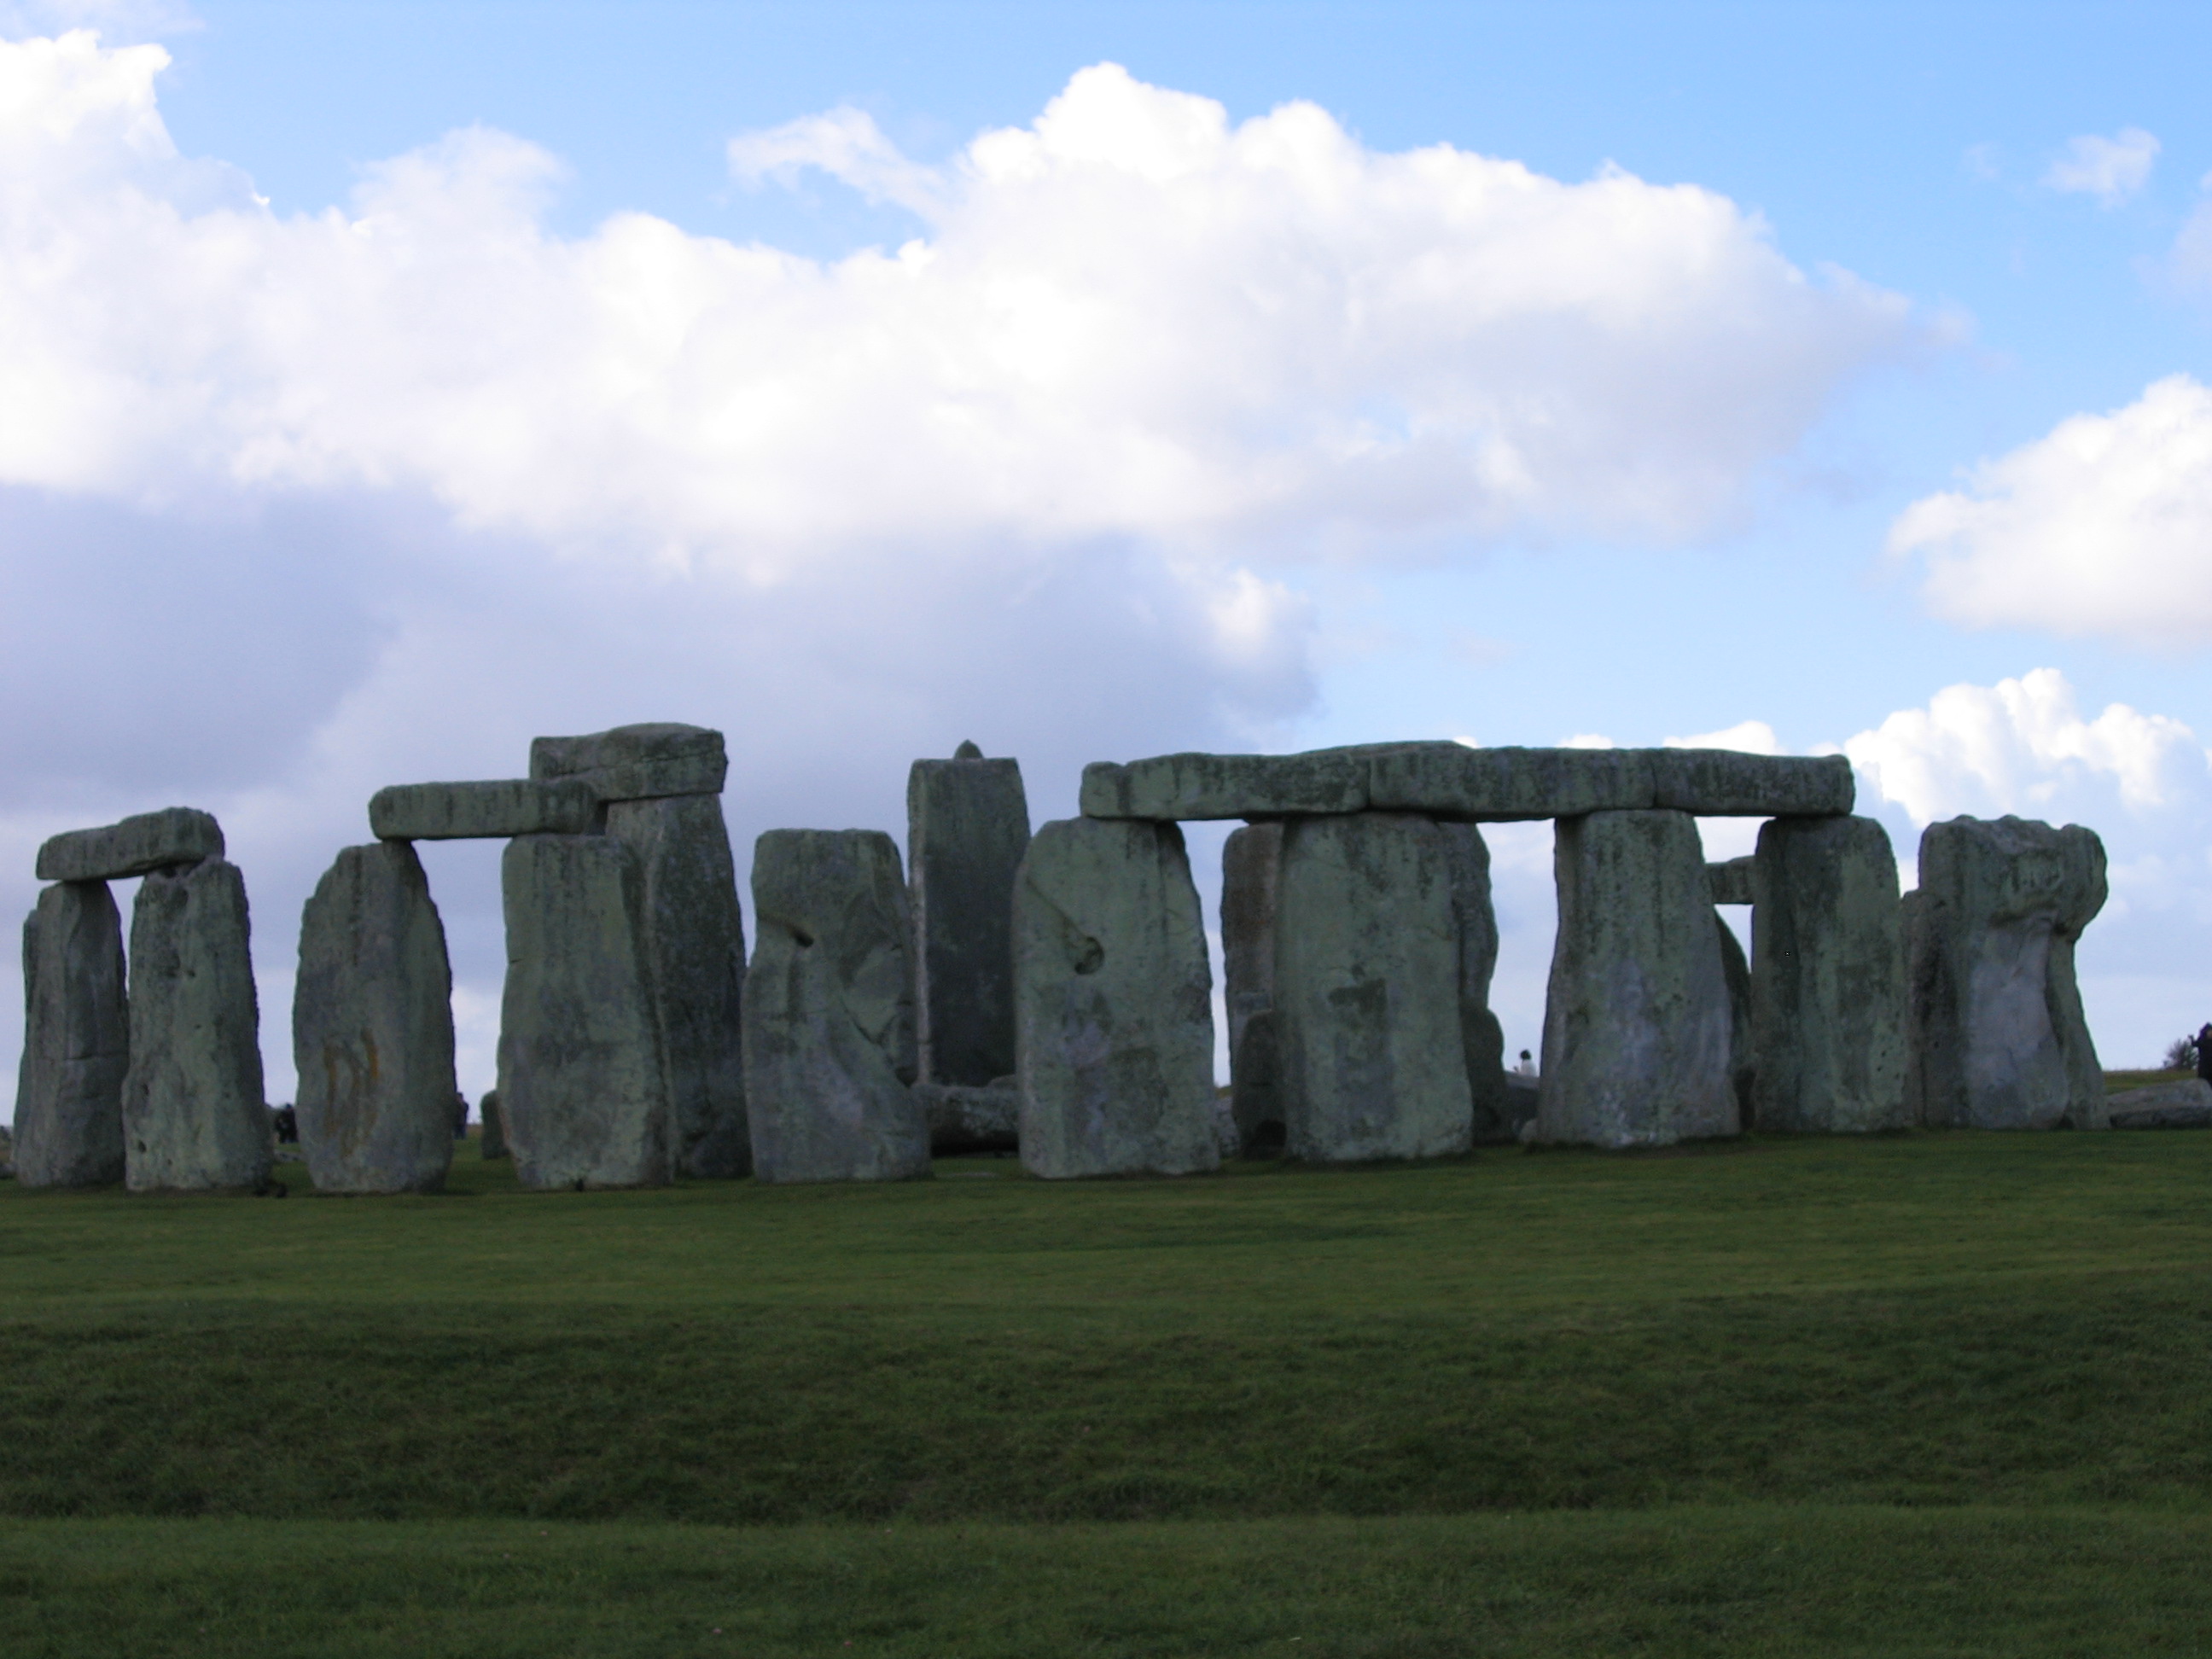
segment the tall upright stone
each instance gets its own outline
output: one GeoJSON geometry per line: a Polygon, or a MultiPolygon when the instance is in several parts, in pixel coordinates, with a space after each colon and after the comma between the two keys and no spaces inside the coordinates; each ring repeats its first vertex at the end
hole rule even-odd
{"type": "Polygon", "coordinates": [[[1231,1111],[1239,1151],[1283,1147],[1285,1135],[1274,1006],[1276,915],[1284,829],[1281,822],[1261,822],[1239,828],[1228,836],[1224,847],[1220,918],[1231,1085],[1231,1111]]]}
{"type": "Polygon", "coordinates": [[[121,1182],[126,1171],[121,1103],[129,1057],[129,1030],[125,960],[119,914],[104,880],[59,882],[43,890],[23,929],[25,1035],[13,1126],[13,1164],[17,1182],[26,1187],[76,1187],[121,1182]]]}
{"type": "Polygon", "coordinates": [[[881,831],[775,830],[762,834],[756,845],[752,879],[757,936],[744,1009],[744,1060],[755,1176],[769,1182],[895,1180],[926,1176],[931,1168],[927,1110],[911,1088],[917,1067],[909,951],[911,915],[896,843],[881,831]]]}
{"type": "Polygon", "coordinates": [[[2082,826],[2051,826],[2009,817],[1993,822],[1962,817],[1928,826],[1919,847],[1920,885],[1906,908],[1908,957],[1907,1096],[1916,1116],[1929,1127],[1994,1128],[2105,1127],[2107,1122],[2100,1066],[2082,1012],[2074,966],[2074,945],[2106,898],[2106,855],[2100,838],[2082,826]]]}
{"type": "Polygon", "coordinates": [[[1870,817],[1836,817],[1771,819],[1759,831],[1752,978],[1754,1053],[1753,1116],[1760,1131],[1865,1133],[1906,1126],[1904,958],[1896,864],[1887,831],[1870,817]]]}
{"type": "Polygon", "coordinates": [[[411,842],[386,841],[343,849],[304,907],[293,1008],[294,1051],[298,1076],[296,1114],[302,1156],[315,1188],[328,1193],[366,1194],[435,1191],[443,1185],[452,1161],[455,1079],[450,967],[441,921],[411,842]]]}
{"type": "Polygon", "coordinates": [[[1514,1140],[1522,1117],[1510,1099],[1504,1062],[1503,1030],[1488,1001],[1498,949],[1498,933],[1492,901],[1489,854],[1478,824],[1448,821],[1437,825],[1451,868],[1453,899],[1460,939],[1458,985],[1462,1048],[1472,1104],[1472,1134],[1478,1144],[1514,1140]]]}
{"type": "Polygon", "coordinates": [[[1179,1174],[1217,1168],[1220,1157],[1213,1122],[1212,986],[1200,908],[1178,826],[1139,819],[1082,818],[1046,823],[1032,840],[1017,884],[1014,912],[1018,1072],[1022,1092],[1020,1156],[1030,1173],[1049,1178],[1150,1173],[1179,1174]]]}
{"type": "Polygon", "coordinates": [[[1545,1023],[1538,1132],[1540,1139],[1623,1147],[1736,1133],[1741,1117],[1731,1085],[1731,1018],[1727,982],[1705,860],[1694,819],[1685,811],[1600,811],[1559,821],[1554,834],[1559,921],[1545,1023]]]}
{"type": "MultiPolygon", "coordinates": [[[[1716,907],[1714,921],[1728,993],[1730,1017],[1731,1087],[1738,1106],[1741,1127],[1747,1131],[1757,1127],[1755,1102],[1756,1054],[1753,1007],[1753,976],[1748,958],[1735,932],[1716,907]]],[[[1713,869],[1726,867],[1708,865],[1709,878],[1713,869]]]]}
{"type": "Polygon", "coordinates": [[[498,1094],[520,1184],[537,1189],[623,1188],[662,1184],[671,1178],[670,1116],[645,924],[645,883],[635,848],[613,835],[529,835],[509,841],[501,862],[507,953],[499,1052],[498,1094]]]}
{"type": "Polygon", "coordinates": [[[1285,830],[1276,922],[1275,996],[1288,1152],[1296,1159],[1335,1163],[1464,1153],[1471,1145],[1472,1103],[1462,1021],[1460,927],[1453,857],[1442,829],[1425,817],[1372,812],[1295,819],[1285,830]]]}
{"type": "Polygon", "coordinates": [[[485,1091],[477,1105],[480,1122],[479,1156],[484,1161],[508,1160],[510,1155],[507,1142],[503,1115],[500,1109],[498,1090],[485,1091]]]}
{"type": "Polygon", "coordinates": [[[251,964],[249,913],[242,873],[225,859],[210,858],[191,866],[159,869],[144,876],[134,908],[129,961],[130,1063],[122,1090],[127,1185],[131,1191],[258,1191],[267,1185],[274,1149],[258,1046],[257,997],[251,964]]]}
{"type": "Polygon", "coordinates": [[[642,878],[644,939],[651,969],[672,1116],[669,1146],[677,1173],[696,1178],[740,1177],[752,1166],[740,1038],[746,955],[744,921],[720,800],[714,794],[688,794],[615,801],[606,807],[606,832],[635,849],[642,878]]]}
{"type": "Polygon", "coordinates": [[[981,1087],[1013,1073],[1015,1061],[1011,917],[1015,878],[1030,839],[1030,820],[1018,762],[1010,758],[986,758],[969,743],[951,760],[916,760],[910,769],[908,787],[909,889],[915,932],[916,1017],[920,1076],[925,1083],[981,1087]]]}

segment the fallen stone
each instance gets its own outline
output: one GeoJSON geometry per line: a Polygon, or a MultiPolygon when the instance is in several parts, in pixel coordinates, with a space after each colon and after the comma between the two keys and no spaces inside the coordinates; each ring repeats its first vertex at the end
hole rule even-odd
{"type": "Polygon", "coordinates": [[[527,834],[584,834],[599,828],[599,803],[587,785],[577,781],[552,784],[514,780],[392,786],[377,792],[368,808],[371,832],[382,841],[504,839],[527,834]]]}
{"type": "Polygon", "coordinates": [[[1498,936],[1492,896],[1489,854],[1480,829],[1471,823],[1443,822],[1438,827],[1451,871],[1453,902],[1458,933],[1458,990],[1462,1054],[1472,1105],[1471,1132],[1474,1141],[1486,1144],[1510,1141],[1516,1128],[1506,1091],[1502,1027],[1487,1001],[1498,949],[1498,936]]]}
{"type": "Polygon", "coordinates": [[[258,1044],[257,995],[251,965],[249,913],[241,872],[224,860],[214,857],[184,868],[147,873],[134,905],[129,956],[130,1061],[122,1097],[127,1185],[131,1191],[261,1191],[268,1185],[273,1147],[258,1044]]]}
{"type": "Polygon", "coordinates": [[[1216,1168],[1211,976],[1200,911],[1180,830],[1172,824],[1086,817],[1046,823],[1032,840],[1016,886],[1014,929],[1021,1154],[1025,1169],[1045,1178],[1194,1172],[1216,1168]]]}
{"type": "Polygon", "coordinates": [[[2062,829],[2009,817],[1993,822],[1962,817],[1929,826],[1920,842],[1920,886],[1905,908],[1908,956],[1907,1097],[1915,1119],[1930,1127],[1996,1128],[2104,1127],[2106,1107],[2100,1064],[2081,1011],[2074,965],[2074,943],[2106,899],[2106,856],[2099,837],[2078,825],[2062,829]]]}
{"type": "Polygon", "coordinates": [[[534,738],[531,750],[531,778],[543,782],[574,778],[586,783],[600,801],[722,793],[727,769],[724,736],[720,732],[676,722],[635,724],[587,736],[534,738]]]}
{"type": "Polygon", "coordinates": [[[226,848],[221,828],[212,815],[191,808],[173,807],[125,818],[110,826],[69,832],[52,837],[41,846],[36,862],[36,875],[40,881],[87,882],[126,878],[222,856],[226,848]]]}
{"type": "Polygon", "coordinates": [[[2175,1083],[2116,1092],[2107,1097],[2106,1106],[2110,1127],[2116,1129],[2212,1128],[2212,1085],[2199,1077],[2175,1083]]]}
{"type": "Polygon", "coordinates": [[[752,1162],[740,1038],[746,951],[743,917],[720,800],[713,794],[617,800],[606,807],[606,833],[635,848],[643,881],[642,918],[672,1116],[670,1146],[677,1174],[696,1178],[736,1178],[749,1172],[752,1162]]]}
{"type": "Polygon", "coordinates": [[[1761,1132],[1839,1133],[1881,1132],[1906,1127],[1904,953],[1895,858],[1881,824],[1864,817],[1777,818],[1762,826],[1759,840],[1760,903],[1753,910],[1753,994],[1756,1074],[1753,1115],[1761,1132]]]}
{"type": "Polygon", "coordinates": [[[299,1090],[295,1109],[301,1153],[314,1187],[327,1193],[366,1194],[437,1191],[443,1186],[452,1159],[456,1091],[450,969],[442,925],[417,856],[407,842],[382,842],[342,850],[304,907],[293,1007],[293,1039],[299,1090]]]}
{"type": "Polygon", "coordinates": [[[1434,822],[1408,814],[1364,815],[1294,819],[1285,829],[1278,902],[1275,1001],[1289,1156],[1301,1160],[1333,1163],[1433,1157],[1466,1152],[1470,1145],[1472,1107],[1461,1020],[1459,920],[1455,902],[1453,860],[1434,822]]]}
{"type": "Polygon", "coordinates": [[[1855,777],[1846,757],[1771,757],[1725,750],[1662,748],[1647,751],[1651,760],[1655,806],[1706,816],[1831,816],[1850,814],[1855,801],[1855,777]]]}
{"type": "Polygon", "coordinates": [[[744,1063],[756,1178],[770,1182],[898,1180],[929,1173],[930,1130],[926,1108],[910,1089],[917,1069],[909,951],[912,920],[895,842],[878,831],[775,830],[758,837],[751,878],[758,934],[744,1009],[744,1063]]]}
{"type": "Polygon", "coordinates": [[[1686,811],[1600,812],[1559,823],[1554,860],[1560,909],[1543,1037],[1539,1139],[1611,1147],[1654,1146],[1738,1133],[1741,1117],[1732,1088],[1731,1015],[1721,946],[1695,821],[1686,811]]]}
{"type": "Polygon", "coordinates": [[[498,1090],[486,1091],[477,1104],[480,1122],[479,1156],[484,1161],[507,1160],[510,1155],[504,1127],[504,1118],[499,1106],[498,1090]]]}
{"type": "Polygon", "coordinates": [[[664,1184],[672,1174],[669,1113],[645,923],[645,884],[635,848],[615,836],[532,835],[510,840],[501,860],[507,955],[498,1060],[501,1109],[520,1184],[533,1189],[629,1188],[664,1184]]]}
{"type": "Polygon", "coordinates": [[[1367,807],[1367,748],[1355,747],[1281,756],[1177,754],[1121,764],[1097,763],[1085,769],[1079,805],[1085,817],[1158,821],[1205,820],[1358,812],[1367,807]]]}
{"type": "Polygon", "coordinates": [[[1014,880],[1030,833],[1025,793],[1018,761],[977,757],[949,760],[917,760],[910,769],[908,788],[909,887],[915,932],[916,1008],[920,1075],[925,1081],[981,1087],[1015,1069],[1011,921],[1014,880]]]}
{"type": "Polygon", "coordinates": [[[1654,800],[1650,750],[1615,749],[1477,749],[1449,741],[1382,746],[1369,754],[1369,802],[1375,810],[1404,811],[1482,823],[1577,817],[1592,811],[1649,808],[1654,800]]]}
{"type": "Polygon", "coordinates": [[[1708,863],[1706,868],[1715,905],[1751,905],[1755,903],[1756,858],[1747,855],[1724,861],[1708,863]]]}
{"type": "Polygon", "coordinates": [[[15,1109],[13,1158],[16,1180],[27,1188],[61,1188],[108,1184],[124,1180],[125,1165],[121,1100],[129,1058],[129,1025],[125,959],[118,910],[105,882],[64,882],[44,889],[23,929],[25,1036],[15,1109]]]}
{"type": "Polygon", "coordinates": [[[1276,907],[1284,830],[1281,823],[1261,823],[1233,830],[1224,844],[1220,921],[1231,1083],[1229,1108],[1237,1157],[1255,1151],[1280,1151],[1285,1138],[1273,1004],[1276,907]]]}
{"type": "Polygon", "coordinates": [[[1012,1151],[1018,1147],[1019,1087],[1010,1085],[975,1086],[917,1082],[912,1090],[927,1118],[933,1154],[1012,1151]]]}

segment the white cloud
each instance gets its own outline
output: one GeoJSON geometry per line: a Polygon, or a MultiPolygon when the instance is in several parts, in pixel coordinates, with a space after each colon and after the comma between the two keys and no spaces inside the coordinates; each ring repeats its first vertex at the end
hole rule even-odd
{"type": "Polygon", "coordinates": [[[2113,206],[2142,190],[2162,148],[2157,137],[2140,128],[2128,127],[2109,138],[2094,135],[2077,136],[2069,141],[2064,156],[2051,164],[2041,180],[2046,187],[2060,192],[2094,194],[2104,206],[2113,206]]]}
{"type": "Polygon", "coordinates": [[[1729,750],[1771,757],[1784,753],[1777,733],[1768,723],[1755,720],[1747,720],[1723,730],[1687,737],[1667,737],[1662,741],[1664,747],[1729,750]]]}
{"type": "Polygon", "coordinates": [[[1975,469],[1967,489],[1930,495],[1911,504],[1893,523],[1887,541],[1893,555],[1921,554],[1929,567],[1924,597],[1936,615],[1974,626],[2033,626],[2064,635],[2100,635],[2155,645],[2185,647],[2212,642],[2212,391],[2189,375],[2179,374],[2154,382],[2135,403],[2107,414],[2072,416],[2045,436],[1975,469]]]}

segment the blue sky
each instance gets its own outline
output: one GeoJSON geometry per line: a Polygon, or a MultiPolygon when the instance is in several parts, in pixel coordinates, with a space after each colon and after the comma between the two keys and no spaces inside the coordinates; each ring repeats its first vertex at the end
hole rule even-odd
{"type": "MultiPolygon", "coordinates": [[[[1847,747],[1908,871],[1919,826],[1960,811],[2079,819],[2106,837],[2115,896],[2081,954],[2091,1020],[2111,1064],[2139,1061],[2212,1014],[2205,647],[2212,642],[2212,123],[2201,93],[2212,21],[2184,6],[209,5],[1,8],[0,437],[9,726],[0,753],[1,896],[28,908],[30,852],[47,832],[183,799],[221,814],[253,893],[272,1096],[285,1094],[292,917],[379,784],[520,770],[528,735],[649,717],[698,720],[731,732],[732,838],[800,823],[900,829],[905,760],[969,738],[1024,759],[1036,817],[1071,811],[1080,763],[1188,747],[1293,747],[1400,736],[1847,747]]],[[[487,1087],[500,959],[493,848],[434,851],[456,960],[465,1087],[487,1087]]],[[[1543,831],[1495,835],[1504,944],[1497,999],[1515,1046],[1534,1042],[1551,923],[1543,831]]]]}

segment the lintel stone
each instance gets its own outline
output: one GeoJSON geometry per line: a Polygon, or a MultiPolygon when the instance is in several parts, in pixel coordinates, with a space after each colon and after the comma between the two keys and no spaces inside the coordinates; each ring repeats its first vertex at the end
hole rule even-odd
{"type": "Polygon", "coordinates": [[[507,839],[522,834],[589,834],[597,827],[599,799],[588,785],[578,781],[550,783],[523,780],[397,785],[379,791],[368,805],[372,833],[381,841],[507,839]]]}
{"type": "Polygon", "coordinates": [[[584,736],[537,738],[531,745],[531,777],[539,782],[576,778],[588,784],[599,800],[611,801],[690,794],[720,794],[723,790],[728,765],[722,732],[674,721],[634,724],[584,736]]]}
{"type": "Polygon", "coordinates": [[[130,817],[109,826],[68,832],[52,837],[41,847],[36,860],[36,875],[41,881],[84,881],[123,879],[222,856],[226,844],[216,818],[206,812],[184,806],[130,817]]]}
{"type": "Polygon", "coordinates": [[[1755,856],[1747,855],[1732,860],[1707,863],[1706,871],[1712,890],[1712,901],[1717,905],[1750,905],[1755,902],[1755,879],[1757,863],[1755,856]]]}

